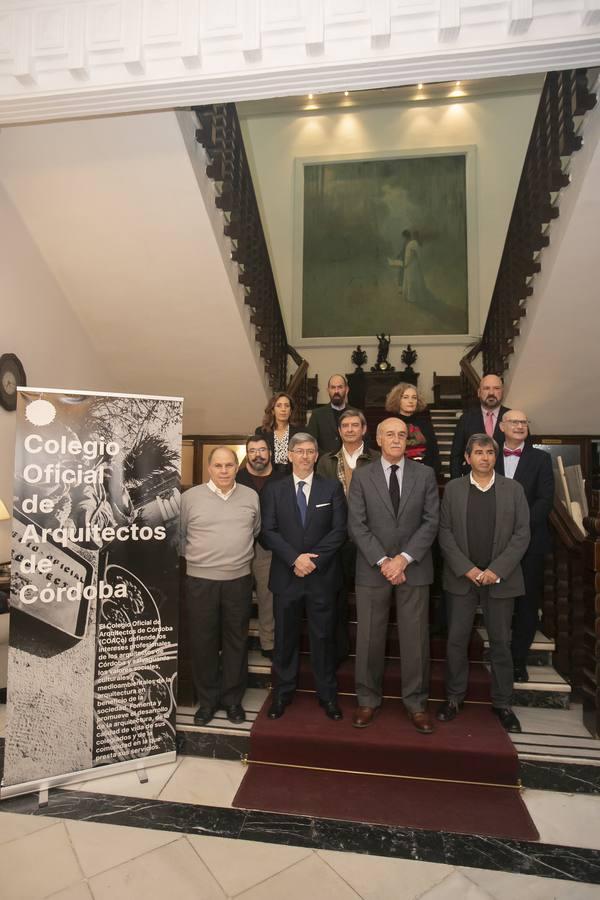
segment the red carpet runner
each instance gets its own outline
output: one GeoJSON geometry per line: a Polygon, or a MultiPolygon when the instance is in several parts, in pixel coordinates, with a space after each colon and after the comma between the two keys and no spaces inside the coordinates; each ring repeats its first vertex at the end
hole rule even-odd
{"type": "MultiPolygon", "coordinates": [[[[353,689],[353,660],[344,664],[337,673],[344,719],[340,722],[330,721],[317,704],[307,659],[302,661],[299,692],[281,720],[268,720],[269,697],[251,730],[249,768],[232,805],[241,808],[397,826],[459,832],[522,840],[536,840],[539,836],[518,791],[519,763],[513,744],[489,707],[489,675],[480,661],[472,663],[468,699],[479,702],[469,703],[452,723],[437,723],[434,735],[420,735],[408,720],[400,700],[399,660],[388,660],[384,688],[386,699],[373,724],[367,729],[352,728],[352,713],[356,705],[353,689]]],[[[443,698],[443,662],[432,663],[431,697],[443,698]]],[[[471,646],[471,659],[481,658],[482,643],[476,637],[471,646]]],[[[444,649],[433,641],[432,656],[440,655],[444,649]]],[[[431,702],[430,709],[434,714],[438,704],[431,702]]]]}

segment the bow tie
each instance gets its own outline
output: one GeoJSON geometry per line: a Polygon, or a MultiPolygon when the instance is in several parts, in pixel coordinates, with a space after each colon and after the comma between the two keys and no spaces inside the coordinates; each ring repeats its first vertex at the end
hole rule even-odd
{"type": "Polygon", "coordinates": [[[508,457],[513,456],[520,457],[522,454],[522,449],[511,450],[504,448],[503,451],[504,457],[508,457]]]}

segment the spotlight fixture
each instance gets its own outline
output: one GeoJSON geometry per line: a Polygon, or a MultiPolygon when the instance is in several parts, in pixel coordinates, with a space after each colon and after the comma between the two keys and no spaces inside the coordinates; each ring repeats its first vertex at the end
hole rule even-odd
{"type": "Polygon", "coordinates": [[[418,89],[421,90],[423,89],[423,83],[418,83],[418,89]]]}
{"type": "Polygon", "coordinates": [[[461,83],[461,81],[459,80],[455,82],[455,86],[458,87],[460,87],[461,83]]]}
{"type": "Polygon", "coordinates": [[[311,100],[313,99],[313,94],[311,93],[308,94],[308,99],[311,100]]]}
{"type": "Polygon", "coordinates": [[[344,91],[344,96],[348,97],[347,96],[349,95],[349,91],[347,90],[344,91]]]}

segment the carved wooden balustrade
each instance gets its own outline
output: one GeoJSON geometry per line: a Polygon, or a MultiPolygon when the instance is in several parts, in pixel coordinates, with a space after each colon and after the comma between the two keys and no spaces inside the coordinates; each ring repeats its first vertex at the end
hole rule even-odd
{"type": "Polygon", "coordinates": [[[589,536],[583,537],[558,500],[549,518],[554,539],[554,553],[546,558],[542,626],[545,634],[554,638],[556,647],[553,659],[556,669],[571,681],[573,689],[579,692],[583,701],[585,723],[594,735],[600,736],[600,517],[585,517],[584,524],[589,536]]]}
{"type": "Polygon", "coordinates": [[[508,366],[508,358],[514,351],[514,339],[520,332],[520,319],[526,315],[526,302],[533,292],[532,277],[541,270],[541,252],[549,243],[548,224],[560,214],[556,199],[559,191],[569,183],[569,176],[564,170],[563,161],[582,146],[582,138],[577,133],[578,118],[594,107],[597,98],[588,88],[586,69],[548,73],[541,96],[518,188],[495,286],[479,350],[483,355],[483,371],[502,374],[508,366]]]}
{"type": "Polygon", "coordinates": [[[254,326],[269,383],[273,391],[286,390],[292,392],[298,407],[300,418],[304,421],[309,397],[315,390],[307,376],[308,363],[288,344],[272,269],[238,117],[234,103],[199,107],[194,109],[198,119],[196,138],[203,145],[208,157],[207,174],[217,185],[216,205],[224,214],[224,233],[232,242],[232,258],[239,266],[239,281],[245,288],[245,302],[251,309],[250,321],[254,326]],[[288,354],[298,367],[288,383],[287,370],[288,354]]]}

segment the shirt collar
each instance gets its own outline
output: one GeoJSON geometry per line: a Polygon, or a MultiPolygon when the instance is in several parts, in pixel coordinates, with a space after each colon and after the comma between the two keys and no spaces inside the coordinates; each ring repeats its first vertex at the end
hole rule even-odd
{"type": "Polygon", "coordinates": [[[493,418],[496,420],[498,418],[500,407],[496,407],[495,409],[490,410],[485,407],[481,406],[482,415],[485,423],[486,414],[491,413],[493,418]]]}
{"type": "Polygon", "coordinates": [[[330,403],[331,408],[335,410],[340,412],[347,408],[347,404],[345,403],[340,406],[335,405],[332,403],[330,403]]]}
{"type": "MultiPolygon", "coordinates": [[[[387,461],[382,454],[380,458],[383,469],[386,474],[388,470],[394,463],[387,461]]],[[[403,473],[405,459],[404,455],[401,460],[396,464],[401,474],[403,473]]]]}
{"type": "Polygon", "coordinates": [[[355,462],[364,451],[364,441],[352,454],[348,453],[345,447],[342,444],[342,451],[345,459],[350,463],[355,462]]]}
{"type": "Polygon", "coordinates": [[[207,485],[210,490],[222,499],[227,500],[231,495],[237,487],[237,483],[234,481],[232,488],[228,492],[224,492],[211,480],[210,479],[207,485]]]}
{"type": "MultiPolygon", "coordinates": [[[[523,450],[525,445],[525,441],[523,441],[515,448],[510,448],[506,447],[506,449],[510,449],[514,454],[514,452],[519,450],[523,450]]],[[[502,447],[501,449],[500,453],[501,451],[502,453],[502,447]]],[[[506,446],[506,444],[503,445],[506,446]]]]}
{"type": "Polygon", "coordinates": [[[298,483],[301,481],[310,488],[312,485],[314,474],[314,469],[307,477],[303,478],[298,477],[295,473],[293,473],[294,485],[295,489],[297,489],[298,483]]]}
{"type": "Polygon", "coordinates": [[[493,469],[491,480],[485,487],[481,487],[474,479],[472,471],[469,474],[470,484],[474,486],[482,492],[486,492],[494,486],[495,482],[495,477],[496,473],[493,469]]]}

